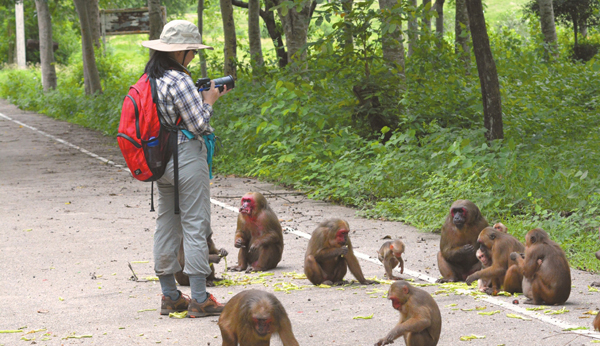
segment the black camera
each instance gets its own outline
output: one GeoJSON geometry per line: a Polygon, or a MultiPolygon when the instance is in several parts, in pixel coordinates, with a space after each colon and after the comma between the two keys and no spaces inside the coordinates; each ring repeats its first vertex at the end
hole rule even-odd
{"type": "MultiPolygon", "coordinates": [[[[235,87],[235,83],[234,78],[230,75],[220,78],[214,79],[215,84],[215,88],[219,88],[220,93],[224,90],[224,85],[227,85],[227,90],[231,90],[235,87]]],[[[195,85],[198,89],[199,92],[210,89],[211,79],[209,78],[200,78],[196,81],[195,85]]]]}

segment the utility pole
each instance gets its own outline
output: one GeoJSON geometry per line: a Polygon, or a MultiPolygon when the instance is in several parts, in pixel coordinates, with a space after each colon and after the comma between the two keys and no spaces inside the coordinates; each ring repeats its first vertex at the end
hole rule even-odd
{"type": "Polygon", "coordinates": [[[17,62],[18,68],[26,68],[25,38],[24,15],[23,0],[18,0],[15,2],[16,36],[17,62]]]}

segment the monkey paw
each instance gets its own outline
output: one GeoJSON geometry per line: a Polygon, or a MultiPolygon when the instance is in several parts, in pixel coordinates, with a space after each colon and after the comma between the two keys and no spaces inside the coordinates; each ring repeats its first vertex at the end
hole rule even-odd
{"type": "Polygon", "coordinates": [[[236,266],[234,267],[229,268],[229,271],[234,272],[244,271],[246,269],[240,266],[236,266]]]}

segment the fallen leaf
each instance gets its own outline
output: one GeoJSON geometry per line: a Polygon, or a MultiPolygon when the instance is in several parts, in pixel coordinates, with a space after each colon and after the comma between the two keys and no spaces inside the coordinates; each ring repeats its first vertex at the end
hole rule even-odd
{"type": "Polygon", "coordinates": [[[372,319],[374,315],[375,314],[372,314],[368,316],[356,316],[352,318],[354,319],[372,319]]]}
{"type": "Polygon", "coordinates": [[[475,339],[484,339],[487,337],[483,336],[479,336],[474,334],[472,334],[468,336],[461,336],[460,339],[462,341],[469,341],[475,339]]]}
{"type": "Polygon", "coordinates": [[[525,320],[531,320],[531,318],[527,318],[516,314],[508,314],[507,312],[506,316],[510,318],[513,318],[525,320]]]}
{"type": "Polygon", "coordinates": [[[169,317],[171,318],[175,318],[182,319],[187,317],[188,312],[187,310],[185,311],[179,312],[175,312],[169,313],[169,317]]]}

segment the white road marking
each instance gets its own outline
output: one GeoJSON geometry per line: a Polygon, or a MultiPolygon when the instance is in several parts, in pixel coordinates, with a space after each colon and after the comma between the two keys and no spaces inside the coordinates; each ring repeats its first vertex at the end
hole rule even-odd
{"type": "Polygon", "coordinates": [[[71,143],[57,137],[53,135],[49,134],[34,127],[23,123],[17,120],[11,118],[1,113],[0,112],[0,117],[13,122],[21,126],[32,130],[52,139],[60,143],[77,150],[87,155],[97,159],[101,161],[106,164],[111,165],[117,168],[125,168],[123,165],[117,164],[109,160],[71,143]]]}
{"type": "MultiPolygon", "coordinates": [[[[482,295],[477,298],[492,304],[497,305],[504,308],[558,327],[564,329],[569,329],[581,327],[582,326],[573,325],[550,316],[527,310],[516,305],[507,303],[491,296],[486,296],[482,295]]],[[[85,154],[117,168],[126,168],[89,151],[38,129],[34,127],[23,123],[0,113],[0,117],[37,132],[67,146],[77,150],[85,154]]],[[[408,275],[431,283],[435,283],[436,279],[427,275],[407,269],[403,272],[408,275]]],[[[570,332],[588,336],[596,339],[600,339],[600,333],[589,330],[573,330],[570,332]]],[[[380,261],[360,252],[355,252],[356,257],[379,265],[383,265],[380,261]]],[[[211,198],[211,203],[220,206],[233,212],[238,213],[238,209],[218,200],[211,198]]],[[[288,227],[284,227],[285,232],[286,231],[310,240],[310,234],[288,227]]],[[[469,294],[473,290],[457,290],[458,293],[469,294]]],[[[124,170],[131,176],[129,169],[124,170]]]]}

